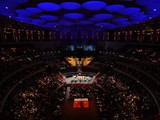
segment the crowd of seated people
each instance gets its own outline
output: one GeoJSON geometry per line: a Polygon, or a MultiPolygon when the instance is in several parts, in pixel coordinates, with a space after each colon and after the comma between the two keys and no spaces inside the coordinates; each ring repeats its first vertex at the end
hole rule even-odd
{"type": "Polygon", "coordinates": [[[37,73],[37,71],[40,71],[44,69],[45,71],[45,65],[43,64],[38,64],[40,65],[35,65],[23,70],[18,72],[15,74],[11,76],[7,79],[4,81],[1,80],[0,83],[1,81],[0,94],[1,102],[2,102],[4,98],[5,100],[5,96],[10,92],[11,89],[12,91],[12,87],[13,89],[16,84],[17,84],[17,85],[21,83],[22,81],[23,80],[29,76],[29,75],[33,75],[37,73]]]}
{"type": "MultiPolygon", "coordinates": [[[[82,71],[94,70],[90,72],[96,71],[95,74],[100,70],[104,72],[103,74],[100,72],[96,80],[96,85],[94,84],[90,86],[71,86],[70,89],[71,89],[69,97],[70,99],[79,98],[87,98],[94,99],[95,97],[98,112],[102,118],[112,120],[118,119],[129,120],[137,120],[142,119],[153,116],[158,114],[157,106],[154,99],[144,87],[140,83],[144,83],[155,95],[160,102],[160,88],[156,81],[152,81],[150,77],[146,76],[143,72],[138,71],[137,69],[140,69],[148,73],[152,76],[158,80],[160,79],[159,72],[160,74],[160,50],[151,48],[148,49],[144,48],[130,48],[126,50],[115,50],[102,52],[91,64],[82,71]],[[131,80],[131,78],[114,71],[115,69],[121,70],[126,73],[136,78],[138,81],[131,80]],[[118,61],[129,65],[119,64],[115,61],[118,61]],[[134,67],[130,67],[130,65],[134,67]]],[[[46,69],[46,65],[49,64],[38,63],[40,61],[44,61],[47,63],[49,63],[48,58],[52,63],[53,67],[59,68],[61,73],[76,71],[78,68],[71,68],[64,60],[62,63],[62,59],[53,58],[49,59],[51,55],[55,56],[55,52],[51,50],[48,51],[37,49],[33,47],[2,47],[0,51],[0,74],[1,78],[0,83],[0,104],[9,91],[13,88],[15,84],[22,82],[21,87],[14,92],[7,100],[5,104],[4,110],[7,115],[12,117],[16,120],[32,120],[49,119],[60,120],[63,114],[62,109],[62,104],[64,103],[64,99],[66,90],[64,87],[57,89],[64,82],[57,79],[54,75],[44,77],[39,74],[35,77],[25,84],[21,80],[25,79],[29,75],[34,75],[35,72],[42,69],[46,69]],[[10,77],[3,81],[6,77],[17,70],[17,72],[10,77]],[[18,70],[22,68],[26,68],[19,71],[18,70]]]]}
{"type": "Polygon", "coordinates": [[[126,73],[131,76],[135,78],[139,81],[144,84],[150,89],[152,90],[152,93],[154,93],[157,99],[160,101],[160,89],[159,85],[160,79],[159,72],[160,74],[160,49],[156,48],[148,47],[132,47],[130,48],[124,49],[124,48],[121,50],[115,50],[105,51],[101,52],[101,56],[99,60],[101,65],[102,64],[107,65],[113,68],[113,69],[117,69],[126,73]],[[154,59],[155,62],[151,61],[154,59]]]}
{"type": "Polygon", "coordinates": [[[158,112],[157,106],[151,95],[149,94],[147,90],[146,90],[139,84],[135,81],[132,80],[128,77],[122,76],[118,74],[113,74],[115,75],[109,74],[113,72],[108,72],[110,73],[107,73],[103,76],[97,80],[97,86],[98,86],[103,89],[102,90],[101,92],[104,92],[104,94],[100,94],[100,92],[97,92],[98,97],[96,98],[98,103],[99,110],[101,113],[103,117],[110,119],[110,118],[115,119],[137,120],[142,119],[149,118],[159,113],[158,112]]]}
{"type": "Polygon", "coordinates": [[[128,64],[130,64],[134,66],[135,65],[139,68],[150,74],[154,76],[155,78],[160,79],[159,75],[158,74],[160,71],[160,50],[158,49],[150,49],[152,48],[144,49],[145,48],[141,49],[143,48],[139,49],[141,48],[137,49],[139,48],[135,49],[137,48],[132,49],[134,48],[130,49],[129,48],[128,53],[127,51],[125,55],[127,58],[124,62],[128,64]]]}
{"type": "Polygon", "coordinates": [[[7,45],[1,46],[0,51],[0,68],[1,66],[0,73],[0,78],[1,76],[0,85],[0,104],[2,104],[5,97],[10,91],[14,86],[14,85],[18,84],[22,80],[28,76],[33,74],[42,69],[46,69],[47,65],[50,64],[50,61],[55,64],[60,62],[58,58],[57,60],[57,53],[58,55],[59,53],[53,50],[49,50],[49,49],[46,50],[42,49],[38,49],[31,45],[27,45],[7,45]],[[53,58],[53,56],[56,57],[56,58],[53,58]],[[48,58],[52,57],[51,58],[51,59],[48,58]]]}
{"type": "Polygon", "coordinates": [[[100,117],[100,118],[104,119],[115,120],[115,119],[119,120],[123,119],[124,120],[138,120],[152,117],[158,113],[157,107],[151,95],[136,82],[133,81],[128,78],[126,78],[123,76],[117,75],[119,74],[112,76],[108,74],[106,74],[97,80],[96,85],[90,86],[74,86],[70,87],[71,91],[70,92],[70,99],[79,98],[89,98],[89,100],[94,99],[95,99],[98,113],[99,113],[100,117]]]}
{"type": "Polygon", "coordinates": [[[43,60],[47,58],[47,56],[53,56],[58,53],[55,52],[57,51],[51,50],[46,50],[38,49],[32,46],[22,45],[20,46],[2,46],[0,49],[0,68],[1,66],[0,73],[1,79],[2,79],[13,72],[14,72],[21,68],[26,67],[30,64],[33,64],[43,60]]]}
{"type": "Polygon", "coordinates": [[[69,99],[80,98],[87,98],[92,99],[93,97],[93,91],[92,87],[94,86],[87,86],[84,85],[80,86],[71,86],[70,89],[69,99]]]}
{"type": "Polygon", "coordinates": [[[141,69],[149,74],[150,74],[155,77],[155,78],[160,79],[159,72],[160,74],[160,49],[156,47],[155,48],[151,47],[132,47],[130,48],[123,48],[120,50],[113,50],[101,52],[102,55],[105,56],[117,58],[119,58],[118,60],[125,63],[129,64],[133,66],[135,66],[140,69],[141,69]]]}
{"type": "Polygon", "coordinates": [[[150,78],[144,74],[140,72],[135,70],[135,69],[127,67],[128,66],[116,65],[115,68],[117,68],[127,73],[127,74],[131,75],[137,79],[137,80],[143,84],[147,85],[148,88],[153,91],[153,92],[157,98],[157,100],[158,98],[160,102],[160,88],[158,83],[157,85],[157,82],[153,80],[150,79],[152,78],[150,78]]]}
{"type": "Polygon", "coordinates": [[[14,92],[16,93],[11,95],[9,101],[8,99],[4,108],[5,113],[13,119],[18,120],[60,120],[62,116],[62,109],[64,101],[65,95],[65,87],[61,87],[59,86],[63,85],[63,81],[59,80],[54,74],[51,75],[41,74],[38,76],[36,76],[29,81],[21,87],[14,92]]]}
{"type": "Polygon", "coordinates": [[[130,50],[129,48],[125,54],[126,57],[131,58],[135,58],[135,61],[137,58],[138,61],[142,61],[150,63],[156,63],[154,64],[158,63],[156,64],[160,63],[160,50],[156,48],[130,48],[130,50]]]}

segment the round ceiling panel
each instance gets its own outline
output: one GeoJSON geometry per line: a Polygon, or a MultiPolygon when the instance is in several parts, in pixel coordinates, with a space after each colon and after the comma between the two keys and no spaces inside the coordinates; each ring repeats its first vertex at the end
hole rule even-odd
{"type": "Polygon", "coordinates": [[[81,8],[81,4],[74,2],[63,2],[61,5],[61,7],[67,10],[76,10],[80,8],[81,8]]]}
{"type": "Polygon", "coordinates": [[[59,26],[83,25],[91,25],[95,27],[100,26],[105,26],[112,29],[116,27],[122,26],[126,26],[129,24],[141,23],[160,16],[160,0],[136,0],[128,1],[126,2],[122,0],[118,2],[107,0],[107,2],[103,0],[88,0],[83,2],[79,1],[73,2],[75,1],[55,1],[51,2],[44,0],[39,0],[41,1],[35,0],[0,0],[0,14],[1,14],[11,19],[12,19],[35,25],[42,26],[49,26],[48,22],[49,23],[55,22],[52,25],[58,21],[59,26]],[[128,4],[128,2],[134,3],[132,4],[128,4]],[[111,23],[115,23],[116,24],[111,24],[111,23]]]}
{"type": "Polygon", "coordinates": [[[119,13],[126,15],[131,15],[139,12],[140,10],[140,8],[134,7],[128,7],[130,8],[125,8],[119,11],[119,13]]]}
{"type": "Polygon", "coordinates": [[[84,15],[80,13],[68,13],[64,14],[64,17],[71,19],[80,19],[84,17],[84,15]]]}
{"type": "Polygon", "coordinates": [[[30,12],[32,14],[37,14],[42,12],[44,10],[42,10],[38,8],[28,7],[30,8],[26,8],[26,11],[30,12]]]}
{"type": "Polygon", "coordinates": [[[18,17],[15,18],[19,21],[25,22],[28,21],[28,22],[32,20],[31,19],[27,17],[16,16],[18,17]]]}
{"type": "Polygon", "coordinates": [[[111,5],[106,7],[105,10],[109,11],[110,12],[117,12],[122,9],[126,7],[124,5],[114,4],[116,5],[111,5]]]}
{"type": "Polygon", "coordinates": [[[31,16],[33,13],[25,10],[19,9],[14,11],[20,16],[31,16]]]}
{"type": "Polygon", "coordinates": [[[37,6],[41,9],[45,10],[46,11],[57,11],[61,9],[61,6],[55,3],[45,2],[41,3],[40,2],[37,6]]]}
{"type": "Polygon", "coordinates": [[[41,15],[40,18],[44,20],[50,20],[48,21],[53,20],[57,20],[59,18],[57,16],[49,15],[41,15]]]}
{"type": "Polygon", "coordinates": [[[100,1],[88,1],[84,3],[83,2],[82,7],[88,10],[97,11],[95,10],[100,10],[106,7],[108,5],[104,2],[100,1]]]}

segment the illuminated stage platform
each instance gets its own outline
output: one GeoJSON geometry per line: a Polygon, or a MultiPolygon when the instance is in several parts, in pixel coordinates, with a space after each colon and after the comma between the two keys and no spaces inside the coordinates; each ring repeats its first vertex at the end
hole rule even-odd
{"type": "Polygon", "coordinates": [[[66,84],[69,85],[86,85],[84,84],[89,85],[93,84],[94,80],[94,77],[92,76],[86,76],[78,75],[74,75],[71,77],[66,78],[66,84]]]}
{"type": "Polygon", "coordinates": [[[88,98],[75,98],[73,104],[73,108],[89,108],[89,103],[88,98]]]}

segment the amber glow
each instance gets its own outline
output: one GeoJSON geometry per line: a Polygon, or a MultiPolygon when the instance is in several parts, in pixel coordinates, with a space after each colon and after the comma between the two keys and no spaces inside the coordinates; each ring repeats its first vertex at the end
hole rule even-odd
{"type": "Polygon", "coordinates": [[[80,61],[79,58],[75,57],[76,58],[72,57],[66,57],[65,59],[67,60],[70,65],[71,63],[71,66],[75,66],[79,65],[86,66],[93,60],[93,57],[80,58],[82,59],[80,61]]]}

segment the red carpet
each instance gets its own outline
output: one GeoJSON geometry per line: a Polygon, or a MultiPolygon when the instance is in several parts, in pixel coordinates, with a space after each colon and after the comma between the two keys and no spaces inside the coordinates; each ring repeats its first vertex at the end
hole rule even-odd
{"type": "Polygon", "coordinates": [[[64,105],[64,111],[63,111],[64,113],[63,120],[100,120],[100,119],[97,112],[96,105],[94,100],[89,100],[89,108],[73,108],[73,100],[68,100],[70,101],[66,101],[66,103],[64,105]]]}

